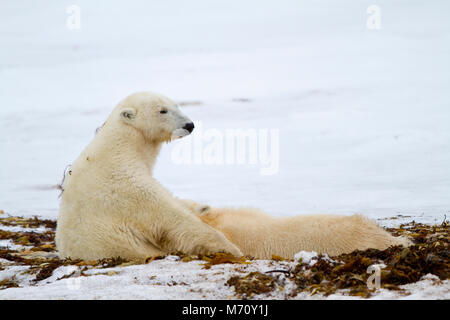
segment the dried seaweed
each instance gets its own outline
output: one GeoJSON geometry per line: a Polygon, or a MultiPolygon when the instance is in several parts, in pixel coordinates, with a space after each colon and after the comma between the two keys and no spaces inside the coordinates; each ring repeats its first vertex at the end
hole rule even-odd
{"type": "Polygon", "coordinates": [[[15,277],[11,277],[13,278],[8,278],[1,280],[0,281],[0,290],[10,288],[15,288],[20,287],[15,277]]]}
{"type": "MultiPolygon", "coordinates": [[[[367,281],[371,275],[366,269],[375,264],[382,264],[380,288],[392,290],[400,290],[399,286],[417,281],[427,274],[436,275],[441,280],[449,279],[450,275],[449,227],[445,221],[440,225],[429,226],[412,221],[397,228],[387,228],[388,231],[397,236],[409,237],[415,244],[407,248],[396,246],[383,250],[370,249],[332,257],[331,260],[323,256],[319,256],[316,263],[311,266],[300,261],[289,270],[272,270],[265,273],[253,272],[243,276],[232,276],[226,284],[233,287],[238,295],[243,298],[249,298],[256,294],[266,294],[275,290],[280,285],[280,274],[294,282],[297,286],[289,295],[294,296],[301,292],[331,294],[344,289],[348,294],[365,297],[371,296],[375,290],[367,287],[367,281]]],[[[0,225],[28,228],[46,228],[41,232],[0,230],[0,240],[10,240],[22,249],[0,247],[0,258],[7,262],[0,262],[0,271],[8,265],[21,265],[30,267],[25,273],[35,274],[34,283],[50,278],[58,267],[71,265],[81,268],[80,274],[91,268],[108,268],[135,264],[119,257],[89,261],[62,259],[57,257],[54,241],[56,222],[52,220],[41,220],[36,217],[30,218],[12,217],[1,214],[0,225]]],[[[248,257],[237,257],[224,253],[219,253],[208,255],[186,255],[177,251],[180,261],[187,262],[195,260],[204,260],[203,268],[208,269],[217,264],[249,264],[248,257]]],[[[0,281],[0,290],[20,286],[14,277],[0,281]]],[[[164,257],[164,255],[146,258],[145,264],[164,257]]],[[[275,263],[285,259],[273,255],[272,259],[275,263]]]]}
{"type": "MultiPolygon", "coordinates": [[[[362,251],[357,250],[350,253],[328,258],[320,254],[316,263],[311,265],[300,262],[290,270],[272,270],[267,273],[282,272],[296,284],[296,289],[290,293],[291,297],[303,292],[308,292],[312,294],[321,293],[326,296],[335,293],[339,290],[344,290],[350,295],[365,297],[370,297],[376,289],[369,288],[368,281],[372,273],[367,271],[370,266],[384,264],[380,271],[380,288],[391,290],[401,290],[399,286],[419,281],[424,275],[431,274],[437,276],[441,280],[449,279],[450,275],[449,227],[445,222],[440,225],[430,226],[413,222],[398,227],[386,229],[396,235],[406,236],[413,240],[414,244],[407,248],[400,246],[393,246],[385,250],[370,249],[362,251]]],[[[242,277],[234,276],[226,283],[233,286],[240,296],[249,296],[255,292],[252,286],[248,280],[250,274],[242,277]]],[[[271,284],[266,291],[260,288],[259,292],[272,292],[274,288],[271,284]]],[[[257,284],[270,283],[266,277],[264,282],[257,284]]],[[[271,275],[266,275],[275,281],[276,278],[271,275]]]]}
{"type": "Polygon", "coordinates": [[[35,282],[43,280],[48,278],[52,276],[54,270],[63,265],[57,262],[53,262],[51,263],[45,264],[38,272],[36,275],[34,280],[35,282]]]}
{"type": "MultiPolygon", "coordinates": [[[[56,254],[56,250],[54,242],[56,222],[52,220],[40,219],[36,217],[29,218],[17,217],[0,217],[0,225],[9,226],[19,226],[23,228],[34,228],[43,227],[47,229],[42,232],[16,231],[0,230],[0,239],[5,240],[10,240],[15,244],[25,248],[18,250],[7,248],[0,248],[0,258],[4,259],[13,264],[19,265],[30,266],[26,273],[36,274],[33,282],[42,281],[52,276],[54,270],[62,266],[67,266],[71,265],[81,267],[109,268],[128,263],[128,260],[118,257],[91,261],[87,261],[66,259],[60,259],[56,254]]],[[[0,287],[2,289],[13,287],[15,282],[3,280],[0,287]]],[[[3,264],[1,264],[0,269],[3,268],[3,264]]]]}
{"type": "Polygon", "coordinates": [[[55,229],[56,227],[56,221],[54,220],[45,219],[41,219],[36,216],[35,216],[31,218],[27,218],[12,216],[11,216],[4,218],[3,216],[1,219],[1,224],[5,226],[18,226],[26,228],[36,228],[43,227],[51,229],[55,229]]]}

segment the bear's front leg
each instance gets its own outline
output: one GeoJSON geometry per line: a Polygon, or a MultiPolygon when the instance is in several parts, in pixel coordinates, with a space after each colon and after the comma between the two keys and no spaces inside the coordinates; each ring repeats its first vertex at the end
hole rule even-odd
{"type": "Polygon", "coordinates": [[[168,252],[180,251],[187,254],[206,254],[220,252],[226,252],[238,257],[243,256],[241,250],[232,243],[220,232],[201,221],[198,217],[187,212],[175,210],[169,214],[164,215],[162,225],[167,226],[165,229],[165,237],[164,242],[160,245],[168,252]]]}

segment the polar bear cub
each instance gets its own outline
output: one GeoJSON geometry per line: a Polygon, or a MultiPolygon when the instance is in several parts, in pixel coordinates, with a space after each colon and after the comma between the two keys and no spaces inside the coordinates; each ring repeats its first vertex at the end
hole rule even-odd
{"type": "Polygon", "coordinates": [[[120,256],[124,258],[141,260],[153,255],[162,255],[177,251],[181,251],[190,254],[209,253],[224,251],[240,257],[243,253],[219,232],[203,222],[189,211],[183,204],[153,178],[152,169],[162,143],[190,134],[194,128],[192,121],[185,116],[174,102],[161,95],[148,92],[140,92],[131,95],[120,102],[107,119],[94,138],[73,164],[64,181],[56,234],[56,243],[60,256],[88,260],[120,256]]]}
{"type": "Polygon", "coordinates": [[[274,254],[291,260],[298,251],[314,251],[332,256],[370,248],[383,250],[393,245],[400,245],[407,246],[412,243],[407,239],[402,237],[394,237],[371,220],[360,215],[345,216],[333,215],[300,215],[289,217],[272,217],[257,209],[247,208],[213,208],[188,200],[183,200],[187,208],[206,223],[222,233],[246,255],[261,259],[270,259],[274,254]]]}

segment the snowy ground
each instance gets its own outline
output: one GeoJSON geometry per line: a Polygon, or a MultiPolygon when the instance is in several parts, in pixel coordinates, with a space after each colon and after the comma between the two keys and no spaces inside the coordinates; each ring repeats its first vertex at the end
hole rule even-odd
{"type": "MultiPolygon", "coordinates": [[[[55,271],[53,276],[36,285],[19,288],[11,288],[0,291],[0,299],[159,299],[163,300],[178,299],[193,299],[197,300],[210,299],[238,299],[232,287],[225,285],[226,281],[232,275],[257,271],[263,272],[282,267],[286,268],[287,263],[277,263],[265,261],[259,261],[249,266],[221,265],[214,266],[207,270],[201,268],[204,262],[194,261],[185,263],[175,261],[178,257],[170,256],[163,260],[159,260],[143,266],[131,266],[97,270],[86,272],[92,276],[72,278],[57,280],[63,276],[75,272],[75,267],[62,267],[55,271]]],[[[450,281],[446,280],[442,282],[435,276],[429,275],[419,282],[403,286],[404,291],[401,295],[397,292],[384,289],[379,290],[375,296],[369,299],[450,299],[450,281]]],[[[270,293],[254,296],[253,299],[292,299],[289,294],[296,286],[290,281],[286,279],[284,289],[270,293]]],[[[323,294],[300,293],[294,299],[324,299],[323,294]]],[[[334,294],[327,297],[329,299],[363,299],[342,294],[334,294]]],[[[17,273],[21,268],[10,269],[10,273],[17,273]]],[[[22,277],[22,284],[27,281],[26,277],[22,277]]]]}
{"type": "MultiPolygon", "coordinates": [[[[54,186],[61,181],[63,170],[81,151],[118,101],[134,91],[149,90],[163,93],[184,105],[184,112],[205,130],[212,129],[279,129],[279,171],[272,175],[260,175],[261,165],[235,165],[175,164],[171,156],[175,143],[165,147],[155,169],[156,177],[179,197],[194,199],[216,206],[256,206],[274,215],[283,216],[307,213],[362,213],[377,219],[385,219],[400,214],[425,223],[440,223],[450,212],[450,97],[448,90],[450,83],[450,29],[448,1],[377,1],[381,14],[381,30],[371,30],[366,27],[368,1],[324,1],[303,3],[296,1],[248,1],[234,5],[228,1],[158,1],[8,1],[0,2],[0,151],[0,208],[13,215],[58,217],[58,192],[54,186]],[[81,8],[81,30],[68,30],[66,8],[74,3],[81,8]]],[[[143,294],[117,290],[133,282],[131,269],[126,269],[129,276],[115,276],[94,283],[84,291],[90,298],[99,297],[181,297],[186,291],[170,288],[159,290],[146,281],[138,285],[143,294]],[[102,281],[112,290],[102,289],[102,281]]],[[[25,291],[28,297],[81,297],[78,293],[62,292],[63,282],[51,284],[48,292],[37,287],[25,291]]],[[[162,261],[138,270],[142,277],[176,265],[174,261],[162,261]]],[[[12,296],[20,297],[23,289],[8,289],[12,296]]],[[[199,125],[190,140],[202,139],[199,125]]],[[[180,278],[184,268],[195,268],[195,263],[179,266],[180,278]]],[[[222,299],[229,293],[224,289],[217,293],[222,299]]],[[[379,220],[386,225],[399,220],[379,220]]]]}
{"type": "MultiPolygon", "coordinates": [[[[135,265],[128,263],[115,267],[109,268],[93,267],[86,271],[84,266],[64,266],[57,268],[49,278],[36,282],[36,272],[31,272],[28,266],[16,265],[6,260],[0,259],[4,264],[0,271],[0,289],[2,280],[9,279],[19,284],[21,288],[11,288],[0,290],[0,299],[160,299],[165,300],[176,299],[215,300],[236,299],[243,298],[226,282],[233,276],[245,277],[250,272],[270,273],[277,270],[276,290],[247,297],[253,299],[362,299],[356,296],[349,296],[344,289],[325,297],[322,293],[299,292],[292,278],[286,276],[278,270],[294,270],[299,258],[306,264],[314,264],[317,260],[317,254],[308,252],[302,252],[295,255],[294,261],[255,260],[249,261],[245,264],[220,264],[205,268],[206,261],[198,260],[183,263],[178,256],[169,256],[160,260],[155,260],[144,265],[135,265]]],[[[436,275],[428,274],[418,282],[400,286],[400,290],[377,289],[369,299],[450,299],[450,280],[441,281],[436,275]]],[[[5,243],[0,243],[0,246],[15,247],[5,243]]]]}

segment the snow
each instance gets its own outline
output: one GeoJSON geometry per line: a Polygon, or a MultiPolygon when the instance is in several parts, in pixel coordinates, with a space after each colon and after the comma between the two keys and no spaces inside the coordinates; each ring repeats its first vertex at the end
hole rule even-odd
{"type": "Polygon", "coordinates": [[[130,266],[88,271],[86,274],[96,274],[95,276],[79,277],[56,280],[64,275],[73,273],[76,267],[61,267],[56,270],[51,278],[42,281],[36,286],[29,286],[24,289],[12,288],[0,291],[0,297],[4,299],[14,299],[18,297],[25,298],[23,295],[26,290],[26,299],[164,299],[225,299],[236,298],[232,287],[223,285],[229,277],[237,272],[261,270],[265,271],[270,270],[269,261],[256,261],[251,265],[217,265],[207,269],[201,268],[205,261],[179,262],[178,257],[170,256],[162,260],[157,260],[146,265],[130,266]]]}
{"type": "Polygon", "coordinates": [[[50,229],[48,229],[44,227],[30,228],[18,226],[10,226],[0,225],[0,230],[8,231],[13,232],[34,232],[41,233],[46,231],[50,229]]]}
{"type": "MultiPolygon", "coordinates": [[[[385,289],[378,289],[376,293],[369,299],[374,300],[426,300],[449,299],[450,295],[450,281],[448,280],[440,281],[438,277],[428,274],[419,281],[415,283],[399,286],[404,291],[402,292],[393,291],[385,289]]],[[[333,294],[327,297],[329,300],[355,299],[359,298],[346,296],[341,293],[339,294],[333,294]]]]}
{"type": "MultiPolygon", "coordinates": [[[[450,29],[448,1],[376,1],[381,10],[381,30],[370,30],[366,26],[368,2],[322,0],[318,3],[293,1],[247,1],[236,6],[227,1],[126,1],[76,1],[81,10],[81,30],[69,30],[66,25],[68,1],[20,1],[0,2],[0,189],[0,208],[12,215],[39,216],[55,219],[58,213],[58,184],[66,167],[84,148],[117,102],[130,93],[141,90],[161,92],[185,105],[183,111],[207,132],[231,129],[279,129],[279,165],[276,174],[261,175],[262,163],[239,165],[176,164],[171,154],[179,143],[206,137],[196,128],[192,136],[165,146],[155,168],[155,176],[177,196],[200,201],[215,206],[254,206],[278,216],[312,213],[364,214],[388,225],[402,222],[388,219],[399,214],[424,223],[440,223],[450,211],[450,147],[450,97],[448,93],[450,82],[450,29]]],[[[96,282],[98,276],[85,278],[91,288],[82,293],[92,298],[181,297],[188,291],[134,283],[131,276],[115,276],[96,282]],[[111,288],[101,290],[102,281],[111,288]]],[[[81,293],[65,292],[64,279],[45,286],[26,288],[27,297],[82,297],[81,293]]],[[[198,271],[194,265],[162,261],[175,271],[184,268],[198,271]]],[[[142,275],[159,270],[151,265],[132,269],[142,275]]],[[[6,289],[0,295],[13,291],[17,298],[24,289],[6,289]]],[[[225,298],[230,291],[220,289],[218,295],[225,298]]]]}
{"type": "MultiPolygon", "coordinates": [[[[86,272],[87,276],[79,276],[79,268],[74,266],[62,267],[55,270],[52,276],[36,284],[31,281],[34,275],[24,274],[25,268],[15,266],[5,271],[0,271],[0,281],[6,277],[14,275],[24,287],[0,290],[0,299],[152,299],[212,299],[237,299],[232,287],[225,285],[226,281],[233,275],[243,275],[255,271],[264,272],[272,270],[287,270],[295,264],[291,262],[278,262],[263,260],[254,261],[250,264],[244,265],[216,265],[208,269],[203,269],[204,261],[181,262],[173,255],[161,260],[156,260],[146,265],[139,265],[101,269],[92,269],[86,272]],[[66,274],[73,277],[57,280],[66,274]]],[[[403,291],[399,292],[380,289],[371,299],[450,299],[450,280],[441,281],[433,275],[427,275],[422,280],[415,283],[402,286],[403,291]]],[[[272,292],[254,296],[253,299],[291,299],[290,294],[296,287],[294,283],[282,274],[280,276],[283,286],[272,292]]],[[[311,295],[307,292],[296,295],[293,299],[321,299],[325,298],[322,294],[311,295]]],[[[331,299],[362,299],[346,295],[344,291],[325,297],[331,299]]]]}

